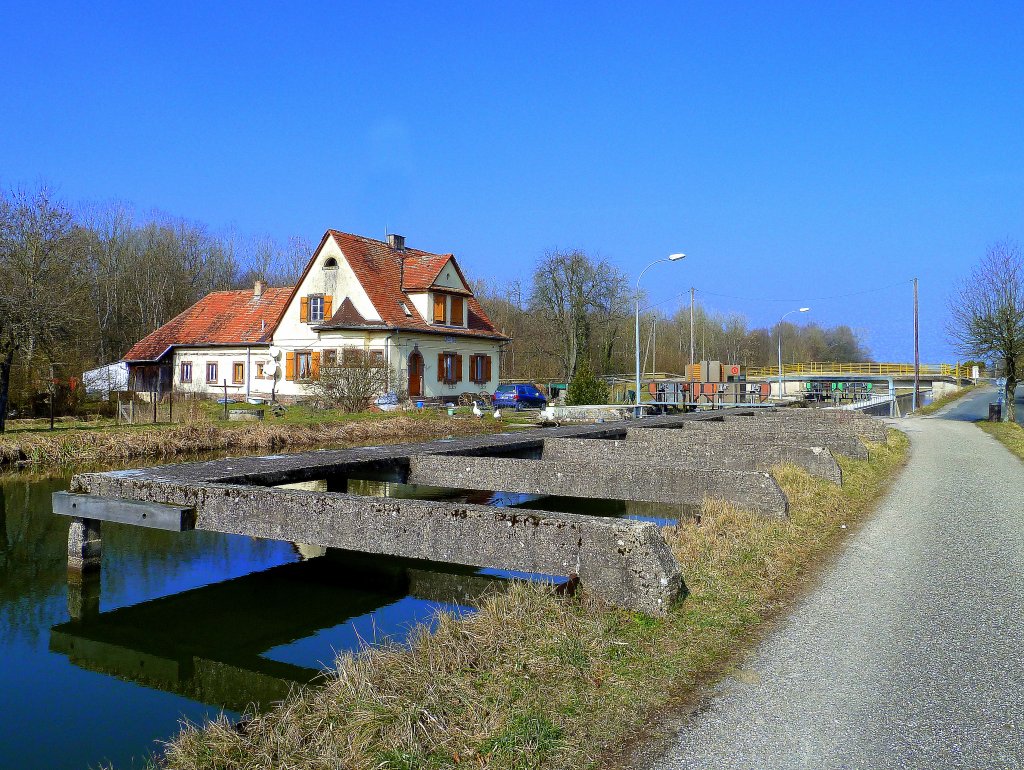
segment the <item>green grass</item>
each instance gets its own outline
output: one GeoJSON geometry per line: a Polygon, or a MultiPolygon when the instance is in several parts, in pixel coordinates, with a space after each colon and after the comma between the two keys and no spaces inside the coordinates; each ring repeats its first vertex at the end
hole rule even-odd
{"type": "Polygon", "coordinates": [[[187,770],[203,768],[383,768],[429,770],[464,768],[580,770],[606,764],[611,753],[632,737],[649,735],[660,711],[691,696],[709,681],[735,670],[736,654],[755,639],[759,629],[808,584],[815,570],[871,510],[906,460],[909,443],[905,435],[891,430],[888,444],[873,447],[868,461],[839,459],[845,479],[842,489],[788,465],[773,471],[791,501],[789,519],[766,518],[707,500],[700,520],[685,520],[664,533],[682,567],[690,595],[665,618],[650,618],[602,604],[583,589],[570,599],[540,585],[520,583],[483,601],[475,615],[461,619],[442,614],[434,632],[414,631],[408,647],[379,648],[339,659],[337,670],[324,686],[297,691],[276,709],[252,716],[241,733],[225,718],[203,727],[188,726],[166,747],[165,766],[187,770]]]}
{"type": "Polygon", "coordinates": [[[920,407],[915,414],[922,415],[928,415],[933,413],[964,396],[978,387],[977,385],[969,385],[960,389],[933,401],[927,405],[920,407]]]}
{"type": "Polygon", "coordinates": [[[978,421],[974,423],[1001,442],[1012,452],[1024,461],[1024,429],[1018,423],[978,421]]]}

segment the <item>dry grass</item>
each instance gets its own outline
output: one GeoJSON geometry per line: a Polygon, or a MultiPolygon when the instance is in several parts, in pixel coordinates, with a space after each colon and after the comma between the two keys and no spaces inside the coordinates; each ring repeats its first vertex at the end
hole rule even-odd
{"type": "Polygon", "coordinates": [[[977,385],[968,385],[958,390],[947,394],[918,409],[916,414],[921,415],[928,415],[933,413],[945,406],[961,398],[977,388],[977,385]]]}
{"type": "Polygon", "coordinates": [[[874,505],[906,458],[908,443],[904,435],[891,430],[889,445],[874,448],[869,461],[841,460],[845,483],[842,489],[786,465],[775,472],[792,503],[790,520],[765,519],[709,500],[699,521],[684,522],[666,533],[684,569],[690,596],[666,619],[652,619],[602,605],[584,593],[568,600],[541,586],[520,584],[483,602],[478,613],[461,621],[445,615],[434,634],[419,633],[408,648],[377,649],[340,659],[337,671],[324,686],[297,692],[276,710],[253,716],[239,729],[225,720],[199,728],[190,725],[166,747],[165,766],[186,770],[202,768],[373,768],[380,770],[423,768],[587,768],[638,731],[647,732],[656,711],[692,693],[702,681],[721,674],[761,624],[798,591],[807,574],[874,505]]]}
{"type": "Polygon", "coordinates": [[[980,421],[976,423],[980,428],[994,437],[1020,458],[1024,461],[1024,429],[1018,423],[980,421]]]}
{"type": "Polygon", "coordinates": [[[495,429],[493,422],[465,419],[397,416],[358,421],[289,424],[243,423],[230,425],[199,421],[192,424],[149,428],[139,427],[116,430],[77,431],[47,433],[25,433],[0,436],[0,467],[9,466],[31,469],[44,467],[61,468],[140,458],[161,459],[210,451],[276,451],[287,448],[346,445],[432,439],[452,435],[469,435],[495,429]]]}

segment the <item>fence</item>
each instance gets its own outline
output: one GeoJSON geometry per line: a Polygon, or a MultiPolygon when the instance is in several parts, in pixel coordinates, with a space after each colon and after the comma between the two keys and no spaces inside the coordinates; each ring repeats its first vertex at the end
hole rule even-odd
{"type": "MultiPolygon", "coordinates": [[[[783,376],[800,375],[839,375],[890,376],[909,377],[914,375],[914,365],[905,363],[853,362],[811,362],[783,364],[783,376]]],[[[971,377],[970,367],[961,365],[939,364],[920,364],[920,376],[932,377],[939,376],[961,379],[967,379],[971,377]]],[[[748,367],[746,371],[747,377],[779,377],[778,366],[765,367],[748,367]]]]}

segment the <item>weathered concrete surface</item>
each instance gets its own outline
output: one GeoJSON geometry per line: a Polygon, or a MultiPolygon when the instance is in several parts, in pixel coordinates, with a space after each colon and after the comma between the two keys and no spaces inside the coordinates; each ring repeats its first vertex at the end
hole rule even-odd
{"type": "Polygon", "coordinates": [[[102,550],[101,527],[100,522],[88,519],[72,518],[69,526],[68,545],[68,569],[71,573],[98,570],[101,565],[102,550]]]}
{"type": "Polygon", "coordinates": [[[726,414],[722,416],[725,422],[748,424],[752,430],[759,430],[760,425],[783,424],[796,421],[805,424],[833,425],[876,443],[885,443],[887,439],[887,429],[884,423],[877,419],[859,412],[806,408],[792,408],[783,410],[760,413],[750,413],[750,416],[726,414]]]}
{"type": "Polygon", "coordinates": [[[639,463],[623,463],[614,468],[598,468],[588,463],[500,458],[437,456],[410,457],[409,483],[479,490],[489,490],[535,494],[670,503],[699,504],[707,497],[717,498],[760,513],[783,516],[788,513],[788,500],[772,476],[765,472],[712,469],[706,467],[652,466],[639,463]]]}
{"type": "Polygon", "coordinates": [[[234,485],[161,481],[130,471],[76,475],[71,488],[76,492],[189,507],[195,509],[197,529],[474,566],[565,576],[577,574],[590,591],[614,604],[652,615],[663,615],[684,591],[681,570],[659,528],[652,523],[539,511],[526,511],[468,504],[386,498],[234,485]]]}
{"type": "Polygon", "coordinates": [[[826,447],[834,453],[842,454],[857,459],[868,459],[867,448],[856,434],[831,425],[799,424],[795,422],[766,424],[760,427],[743,423],[704,420],[690,423],[682,430],[640,427],[628,429],[627,440],[660,441],[666,445],[683,448],[705,442],[718,444],[727,447],[740,447],[765,443],[826,447]]]}
{"type": "Polygon", "coordinates": [[[655,441],[554,438],[545,440],[542,460],[578,462],[606,467],[611,467],[624,462],[662,467],[667,466],[714,468],[727,470],[768,472],[773,466],[783,463],[791,463],[803,468],[813,475],[841,485],[843,472],[828,448],[765,443],[761,444],[750,443],[738,448],[711,444],[690,445],[681,454],[675,446],[667,448],[655,441]]]}

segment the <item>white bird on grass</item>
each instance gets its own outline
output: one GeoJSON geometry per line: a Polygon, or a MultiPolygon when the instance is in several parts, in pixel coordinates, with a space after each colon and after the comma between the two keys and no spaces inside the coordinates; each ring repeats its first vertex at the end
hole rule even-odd
{"type": "Polygon", "coordinates": [[[479,406],[478,402],[474,401],[473,403],[472,410],[473,415],[477,418],[482,418],[483,413],[479,406]]]}
{"type": "Polygon", "coordinates": [[[499,408],[495,408],[493,414],[493,418],[496,420],[500,420],[502,419],[501,414],[501,412],[499,408]]]}

